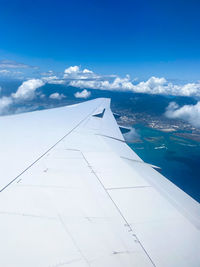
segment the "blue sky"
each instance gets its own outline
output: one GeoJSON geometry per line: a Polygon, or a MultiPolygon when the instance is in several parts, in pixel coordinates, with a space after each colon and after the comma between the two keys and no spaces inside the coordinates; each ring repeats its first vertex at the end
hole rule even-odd
{"type": "Polygon", "coordinates": [[[104,0],[82,1],[78,0],[74,1],[59,0],[55,1],[35,0],[12,0],[8,1],[0,0],[0,59],[7,59],[38,66],[43,70],[53,69],[61,72],[66,66],[75,65],[80,65],[104,74],[115,74],[124,75],[128,73],[132,76],[142,79],[146,79],[152,76],[165,77],[169,79],[174,79],[192,81],[200,80],[200,1],[174,0],[161,1],[149,0],[132,0],[114,1],[104,0]]]}

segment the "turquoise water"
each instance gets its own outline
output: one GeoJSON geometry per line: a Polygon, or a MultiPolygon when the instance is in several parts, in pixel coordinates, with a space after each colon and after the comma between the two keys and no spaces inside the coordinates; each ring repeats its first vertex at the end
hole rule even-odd
{"type": "Polygon", "coordinates": [[[129,145],[145,162],[153,164],[157,166],[161,167],[160,172],[166,177],[191,196],[195,199],[200,202],[200,174],[199,170],[200,162],[200,142],[195,141],[188,139],[176,136],[172,133],[166,133],[146,127],[139,125],[134,125],[134,127],[139,136],[139,140],[132,141],[129,145]]]}

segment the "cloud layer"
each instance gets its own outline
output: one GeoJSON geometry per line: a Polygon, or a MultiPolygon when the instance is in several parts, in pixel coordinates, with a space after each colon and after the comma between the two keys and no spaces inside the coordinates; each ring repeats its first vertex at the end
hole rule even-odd
{"type": "Polygon", "coordinates": [[[162,95],[186,96],[200,96],[200,83],[190,83],[183,85],[175,85],[168,81],[164,78],[152,77],[147,80],[148,81],[143,81],[137,84],[133,83],[128,75],[124,78],[117,77],[112,81],[95,79],[97,80],[89,80],[77,79],[72,81],[71,80],[69,84],[74,87],[85,88],[105,90],[118,91],[126,91],[138,93],[142,93],[162,95]]]}
{"type": "Polygon", "coordinates": [[[95,89],[102,90],[117,91],[139,93],[153,94],[162,95],[185,96],[191,96],[200,97],[200,82],[194,83],[189,83],[182,85],[174,84],[168,81],[163,77],[156,77],[152,76],[147,80],[136,83],[134,79],[133,81],[128,74],[124,78],[114,75],[100,75],[95,73],[91,70],[87,69],[81,69],[80,66],[70,66],[63,71],[65,72],[55,75],[53,71],[50,71],[42,74],[46,74],[46,76],[41,78],[44,82],[52,84],[65,84],[74,87],[84,89],[95,89]]]}
{"type": "Polygon", "coordinates": [[[12,104],[25,101],[34,99],[36,96],[36,89],[44,85],[45,84],[44,81],[43,81],[39,79],[31,79],[27,81],[24,81],[18,88],[16,92],[11,94],[10,96],[4,96],[0,98],[0,114],[4,114],[12,104]]]}
{"type": "Polygon", "coordinates": [[[200,101],[196,103],[198,104],[192,105],[185,105],[181,107],[177,106],[179,105],[174,102],[171,102],[167,108],[165,114],[166,117],[174,119],[176,118],[184,120],[188,122],[195,127],[200,128],[200,101]]]}
{"type": "MultiPolygon", "coordinates": [[[[91,70],[86,68],[82,69],[80,66],[74,65],[76,66],[70,66],[65,69],[64,72],[59,72],[57,73],[52,70],[46,72],[36,73],[37,77],[45,83],[54,84],[61,84],[83,89],[93,89],[115,91],[141,93],[162,95],[185,96],[191,96],[200,97],[200,82],[192,83],[187,83],[183,85],[173,83],[169,81],[163,77],[157,77],[153,76],[146,80],[136,83],[128,74],[124,77],[120,77],[116,75],[103,75],[97,74],[91,70]]],[[[0,76],[12,77],[22,79],[27,76],[25,75],[28,73],[24,73],[25,69],[30,69],[34,70],[37,67],[29,66],[29,65],[8,60],[0,60],[0,76]],[[24,69],[22,74],[21,70],[24,69]]],[[[29,77],[35,77],[34,73],[29,73],[29,77]]]]}
{"type": "MultiPolygon", "coordinates": [[[[83,69],[79,66],[70,66],[60,73],[57,73],[51,70],[46,72],[40,73],[39,79],[30,79],[23,82],[16,92],[8,96],[0,98],[0,111],[1,113],[8,109],[11,104],[34,99],[38,94],[37,89],[45,84],[55,84],[66,85],[66,91],[68,86],[83,89],[82,91],[78,91],[73,95],[77,98],[81,98],[86,99],[91,96],[91,92],[86,89],[91,89],[126,92],[141,93],[161,95],[186,96],[195,97],[200,97],[200,82],[193,83],[189,83],[182,85],[178,85],[168,81],[163,77],[152,77],[145,81],[137,82],[131,79],[129,75],[127,75],[123,78],[115,75],[100,75],[87,68],[83,69]]],[[[199,105],[179,107],[174,103],[169,106],[166,112],[166,116],[173,118],[181,118],[191,122],[194,126],[199,125],[199,123],[194,121],[197,120],[199,112],[199,105]],[[192,114],[196,111],[196,115],[192,114]]],[[[7,75],[12,71],[20,73],[16,68],[29,68],[30,66],[12,61],[5,61],[0,60],[0,75],[7,75]],[[5,66],[9,69],[4,69],[5,66]],[[13,67],[16,70],[12,70],[13,67]]],[[[51,94],[48,98],[60,100],[66,96],[57,92],[51,94]]],[[[44,94],[40,94],[41,98],[46,96],[44,94]]]]}

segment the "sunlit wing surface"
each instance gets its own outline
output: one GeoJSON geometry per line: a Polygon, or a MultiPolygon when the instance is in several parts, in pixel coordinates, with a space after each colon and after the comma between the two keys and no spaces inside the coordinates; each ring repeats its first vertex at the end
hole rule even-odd
{"type": "Polygon", "coordinates": [[[80,104],[54,109],[15,115],[0,118],[0,163],[0,184],[1,188],[0,197],[0,266],[35,266],[68,266],[79,267],[90,266],[94,267],[161,266],[200,266],[200,205],[194,200],[174,185],[150,166],[142,161],[126,144],[119,128],[110,109],[110,100],[101,98],[80,104]]]}

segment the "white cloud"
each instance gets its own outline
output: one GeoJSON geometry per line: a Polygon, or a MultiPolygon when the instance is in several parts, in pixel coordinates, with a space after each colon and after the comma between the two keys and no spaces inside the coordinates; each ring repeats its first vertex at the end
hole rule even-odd
{"type": "Polygon", "coordinates": [[[40,94],[40,98],[43,99],[45,98],[45,94],[40,94]]]}
{"type": "Polygon", "coordinates": [[[56,93],[51,94],[49,97],[49,98],[53,99],[60,100],[64,98],[66,98],[66,96],[62,94],[56,93]]]}
{"type": "Polygon", "coordinates": [[[176,119],[174,118],[182,119],[188,122],[195,127],[200,128],[200,101],[196,103],[198,104],[192,105],[185,105],[181,107],[177,106],[179,105],[174,102],[171,102],[167,108],[165,114],[166,117],[176,119]]]}
{"type": "MultiPolygon", "coordinates": [[[[76,66],[71,66],[65,69],[64,73],[56,73],[51,70],[40,74],[45,76],[40,79],[32,79],[32,81],[40,81],[40,83],[57,84],[67,84],[67,85],[83,89],[87,88],[90,89],[94,89],[116,91],[142,93],[162,95],[187,96],[195,96],[200,97],[200,81],[195,83],[188,83],[184,85],[178,85],[168,81],[163,77],[156,77],[152,76],[146,81],[137,82],[128,75],[124,78],[114,75],[100,75],[95,73],[91,70],[86,68],[82,70],[80,66],[74,65],[76,66]]],[[[22,84],[16,93],[11,96],[14,98],[31,99],[35,97],[35,89],[26,89],[24,88],[26,84],[22,84]]],[[[14,62],[16,61],[0,60],[0,68],[4,67],[13,68],[25,68],[32,67],[25,64],[14,62]]],[[[14,77],[23,78],[19,76],[20,73],[12,70],[8,69],[0,69],[0,74],[5,75],[14,75],[14,77]]]]}
{"type": "Polygon", "coordinates": [[[55,76],[55,73],[51,70],[40,74],[45,77],[40,78],[47,83],[52,84],[65,84],[73,80],[95,80],[102,77],[96,74],[92,71],[86,68],[82,70],[79,66],[70,66],[64,70],[64,74],[62,73],[57,73],[55,76]]]}
{"type": "Polygon", "coordinates": [[[130,131],[125,134],[124,135],[125,140],[128,142],[132,142],[139,139],[139,135],[134,128],[131,128],[130,131]]]}
{"type": "Polygon", "coordinates": [[[63,80],[55,76],[50,76],[48,80],[45,80],[49,83],[67,83],[71,86],[79,88],[86,88],[103,90],[122,91],[127,91],[139,93],[156,94],[168,95],[187,96],[200,96],[200,82],[194,83],[188,83],[184,85],[177,85],[167,81],[164,77],[155,77],[153,76],[146,81],[143,81],[136,84],[136,80],[131,80],[130,75],[125,75],[127,76],[123,78],[113,75],[107,75],[107,76],[95,74],[94,72],[86,68],[82,70],[79,66],[71,66],[64,70],[63,80]]]}
{"type": "Polygon", "coordinates": [[[18,89],[15,94],[14,92],[12,95],[13,98],[17,100],[33,100],[31,99],[35,98],[35,93],[36,89],[44,85],[46,83],[40,79],[30,79],[30,80],[23,82],[21,86],[20,85],[18,89]]]}
{"type": "Polygon", "coordinates": [[[42,80],[49,84],[64,84],[67,82],[65,80],[61,79],[60,80],[57,76],[53,75],[55,76],[43,77],[42,80]]]}
{"type": "Polygon", "coordinates": [[[84,73],[92,73],[94,72],[88,69],[84,69],[83,72],[84,73]]]}
{"type": "Polygon", "coordinates": [[[0,114],[2,114],[8,110],[9,106],[13,103],[13,99],[10,97],[2,96],[4,97],[0,98],[0,114]]]}
{"type": "Polygon", "coordinates": [[[92,71],[88,69],[81,70],[79,66],[70,66],[69,68],[65,69],[63,78],[65,79],[74,80],[80,80],[95,79],[100,78],[100,76],[96,74],[92,71]]]}
{"type": "Polygon", "coordinates": [[[139,93],[156,94],[166,95],[187,96],[200,96],[200,82],[194,83],[188,83],[184,85],[177,85],[167,81],[164,77],[159,78],[153,76],[146,81],[143,81],[136,84],[131,79],[129,75],[124,78],[117,77],[113,77],[113,75],[107,76],[100,76],[89,70],[85,69],[82,72],[78,66],[69,67],[69,68],[65,70],[64,78],[69,80],[69,85],[74,87],[83,88],[97,89],[102,90],[123,91],[127,91],[139,93]]]}
{"type": "MultiPolygon", "coordinates": [[[[17,93],[13,93],[9,96],[4,96],[0,98],[0,114],[3,114],[8,112],[11,105],[14,104],[19,101],[30,100],[31,100],[36,97],[35,90],[45,84],[44,81],[43,81],[39,79],[33,79],[23,82],[21,86],[19,86],[16,92],[17,93]]],[[[1,88],[0,86],[0,90],[1,92],[1,88]]]]}
{"type": "Polygon", "coordinates": [[[1,70],[0,68],[0,76],[2,76],[8,78],[13,78],[20,79],[24,78],[22,77],[23,75],[21,74],[24,74],[20,71],[13,70],[3,69],[1,70]]]}
{"type": "Polygon", "coordinates": [[[94,89],[107,90],[126,91],[134,91],[134,86],[130,81],[130,79],[128,75],[124,78],[120,78],[118,77],[114,79],[115,80],[111,82],[108,80],[88,80],[86,81],[82,80],[78,80],[70,81],[70,85],[76,87],[85,88],[83,87],[94,89]]]}
{"type": "Polygon", "coordinates": [[[166,113],[169,112],[170,114],[170,111],[173,111],[179,108],[179,105],[175,102],[170,102],[167,108],[166,109],[166,113]]]}
{"type": "Polygon", "coordinates": [[[90,92],[85,89],[81,92],[77,92],[73,95],[77,98],[85,98],[85,99],[89,97],[90,97],[91,93],[92,92],[90,92]]]}
{"type": "Polygon", "coordinates": [[[70,74],[79,73],[80,71],[80,70],[79,66],[70,66],[69,68],[65,69],[64,73],[66,74],[70,74]]]}
{"type": "Polygon", "coordinates": [[[54,74],[53,70],[50,70],[46,72],[42,72],[41,75],[44,76],[50,76],[54,75],[54,74]]]}
{"type": "Polygon", "coordinates": [[[10,60],[0,60],[0,68],[26,68],[24,69],[29,68],[33,68],[35,69],[39,67],[37,67],[25,64],[10,60]]]}
{"type": "Polygon", "coordinates": [[[43,77],[42,80],[46,82],[49,82],[53,80],[57,80],[58,78],[58,77],[54,75],[54,76],[43,77]]]}
{"type": "Polygon", "coordinates": [[[48,81],[49,84],[66,84],[66,81],[62,79],[58,79],[54,80],[48,81]]]}
{"type": "Polygon", "coordinates": [[[152,78],[148,79],[145,83],[144,81],[134,86],[134,91],[143,93],[158,94],[164,94],[166,92],[167,88],[167,82],[165,78],[150,77],[152,78]]]}
{"type": "Polygon", "coordinates": [[[5,69],[1,70],[0,71],[1,76],[2,75],[6,75],[10,74],[10,71],[5,69]]]}

